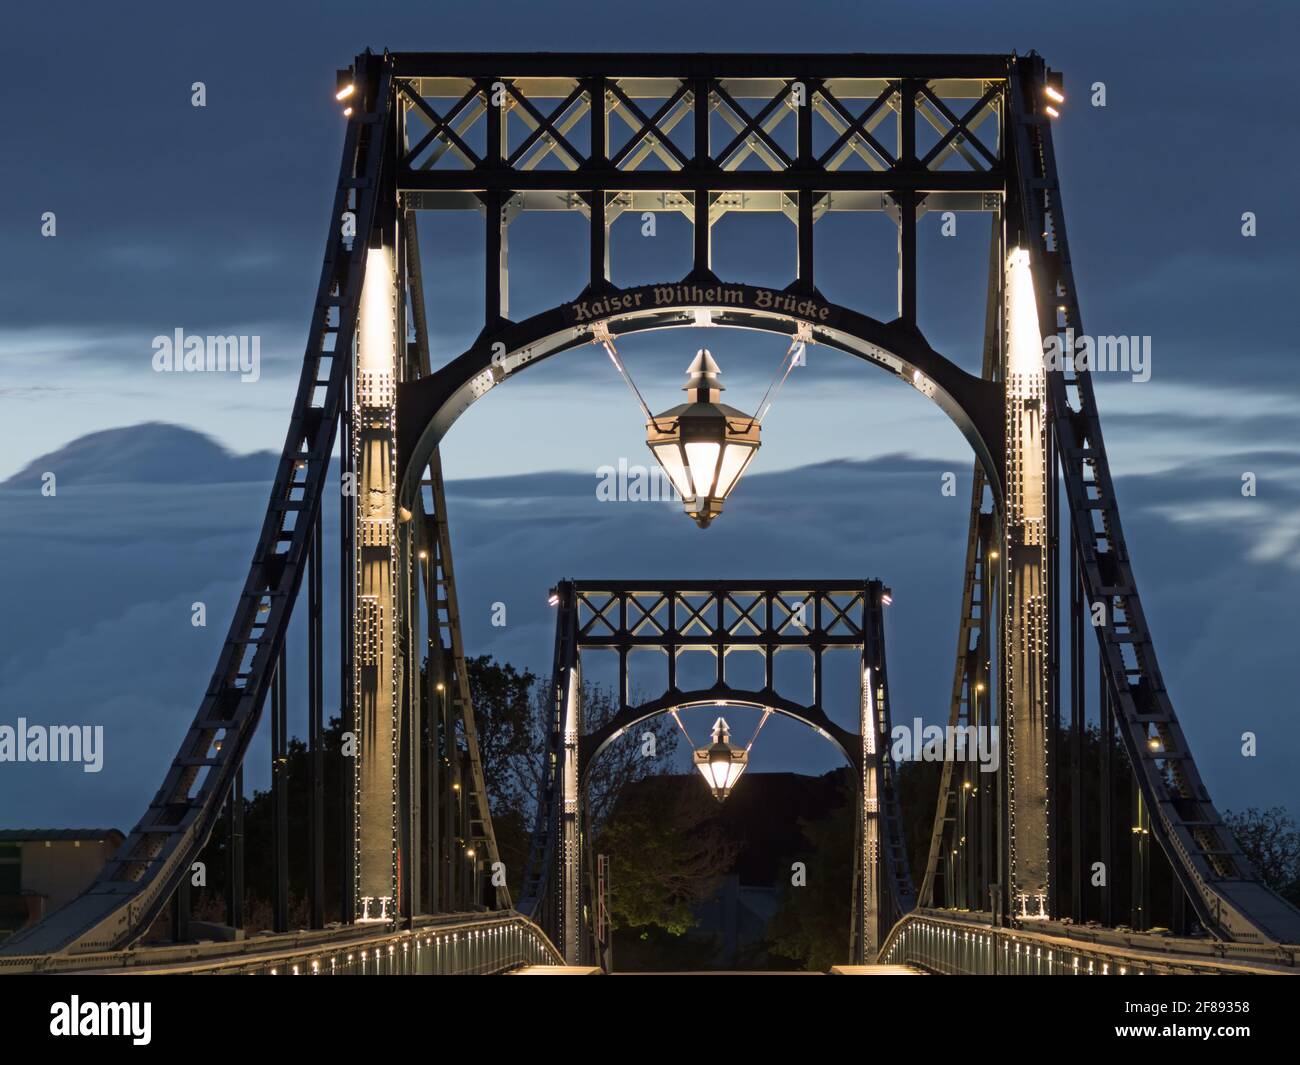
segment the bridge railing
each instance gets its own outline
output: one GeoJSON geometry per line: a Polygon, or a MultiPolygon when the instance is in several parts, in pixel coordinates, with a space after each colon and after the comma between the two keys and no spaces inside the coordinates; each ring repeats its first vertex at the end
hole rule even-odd
{"type": "Polygon", "coordinates": [[[512,910],[487,913],[457,914],[416,918],[413,928],[394,930],[391,925],[354,925],[322,930],[260,935],[242,941],[146,946],[111,952],[65,955],[19,955],[0,958],[0,975],[23,973],[79,973],[157,975],[480,975],[501,973],[526,965],[564,964],[561,955],[543,931],[529,919],[512,910]]]}
{"type": "Polygon", "coordinates": [[[880,951],[881,963],[917,965],[945,975],[1020,975],[1295,974],[1300,960],[1300,947],[1263,946],[1071,926],[1047,921],[1038,929],[994,927],[987,914],[919,909],[896,923],[880,951]]]}

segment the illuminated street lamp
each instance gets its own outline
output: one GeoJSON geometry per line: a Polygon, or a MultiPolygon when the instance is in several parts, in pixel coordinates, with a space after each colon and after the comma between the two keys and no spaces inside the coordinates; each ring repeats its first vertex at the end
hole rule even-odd
{"type": "Polygon", "coordinates": [[[724,387],[718,379],[720,369],[708,349],[700,349],[687,372],[688,380],[682,389],[688,392],[689,401],[649,418],[647,425],[647,444],[683,499],[686,510],[703,529],[722,511],[723,504],[760,447],[760,419],[718,401],[724,387]]]}
{"type": "Polygon", "coordinates": [[[714,723],[712,732],[713,744],[693,751],[694,764],[704,777],[716,799],[720,802],[725,800],[747,766],[748,751],[731,745],[729,741],[730,729],[724,718],[720,717],[714,723]]]}

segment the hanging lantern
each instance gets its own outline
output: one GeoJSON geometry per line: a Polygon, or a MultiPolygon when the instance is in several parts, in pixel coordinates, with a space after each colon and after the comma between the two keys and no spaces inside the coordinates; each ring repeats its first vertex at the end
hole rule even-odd
{"type": "Polygon", "coordinates": [[[748,756],[747,749],[736,748],[729,743],[730,728],[724,718],[720,717],[714,723],[712,734],[713,745],[693,751],[694,764],[704,777],[716,799],[720,802],[725,800],[747,766],[748,756]]]}
{"type": "Polygon", "coordinates": [[[718,401],[724,387],[718,379],[720,369],[708,349],[700,349],[687,372],[688,380],[682,389],[688,393],[689,401],[650,418],[647,424],[647,444],[683,499],[686,510],[703,529],[722,511],[723,504],[760,447],[760,420],[718,401]]]}

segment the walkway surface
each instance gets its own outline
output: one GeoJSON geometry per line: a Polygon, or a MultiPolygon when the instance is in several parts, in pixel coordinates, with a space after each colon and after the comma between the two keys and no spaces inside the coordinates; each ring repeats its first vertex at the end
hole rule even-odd
{"type": "MultiPolygon", "coordinates": [[[[921,969],[913,966],[877,964],[873,965],[841,965],[832,967],[828,975],[928,975],[921,969]]],[[[612,975],[712,976],[722,975],[757,976],[799,976],[824,974],[807,971],[755,971],[721,970],[717,971],[644,972],[622,971],[612,975]]],[[[600,975],[601,969],[593,966],[557,966],[535,965],[514,970],[508,975],[600,975]]]]}

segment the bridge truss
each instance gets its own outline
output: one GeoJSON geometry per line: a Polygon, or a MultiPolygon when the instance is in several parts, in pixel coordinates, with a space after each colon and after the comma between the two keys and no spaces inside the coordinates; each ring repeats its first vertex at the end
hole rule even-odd
{"type": "MultiPolygon", "coordinates": [[[[342,923],[411,921],[416,915],[512,905],[502,886],[460,633],[438,442],[468,406],[530,365],[601,336],[700,325],[761,329],[837,348],[909,384],[952,418],[976,454],[950,725],[999,728],[1003,766],[995,785],[974,785],[969,765],[945,764],[919,903],[993,912],[1000,923],[1023,925],[1060,916],[1115,918],[1108,889],[1093,903],[1092,869],[1124,866],[1113,840],[1121,768],[1130,782],[1134,837],[1154,837],[1187,916],[1217,938],[1267,946],[1300,942],[1300,915],[1261,884],[1208,796],[1161,676],[1126,547],[1089,372],[1043,367],[1042,339],[1082,328],[1046,102],[1062,85],[1038,55],[645,55],[364,53],[340,81],[351,108],[302,372],[258,544],[213,676],[161,788],[118,854],[81,898],[6,944],[6,953],[49,954],[120,949],[139,940],[170,903],[184,933],[192,865],[216,832],[230,833],[233,871],[242,866],[242,768],[265,707],[273,724],[276,926],[287,929],[286,636],[296,606],[308,629],[310,923],[323,925],[323,500],[341,490],[339,714],[357,749],[347,763],[342,923]],[[917,226],[933,210],[992,215],[982,375],[968,374],[932,348],[917,323],[917,226]],[[469,350],[451,359],[430,355],[416,212],[471,211],[484,217],[484,328],[469,350]],[[816,223],[836,211],[881,211],[897,224],[898,316],[887,323],[823,299],[815,280],[816,223]],[[589,278],[569,302],[518,321],[509,318],[509,226],[522,211],[575,211],[588,222],[589,278]],[[681,212],[693,226],[691,266],[683,277],[628,289],[611,282],[609,226],[626,211],[681,212]],[[790,284],[779,291],[714,274],[712,228],[729,212],[781,213],[796,232],[790,284]],[[1100,816],[1088,816],[1083,762],[1090,719],[1100,721],[1100,816]]],[[[572,874],[563,897],[536,911],[550,936],[573,945],[572,874]]],[[[542,850],[562,854],[564,820],[557,804],[540,816],[542,850]]],[[[1129,883],[1147,885],[1152,850],[1136,844],[1127,859],[1129,883]]],[[[528,904],[542,905],[541,863],[529,876],[528,904]]],[[[567,771],[581,769],[581,744],[559,752],[567,771]]],[[[239,890],[232,892],[230,924],[241,921],[239,890]]],[[[566,585],[575,620],[580,586],[566,585]]],[[[1136,922],[1149,912],[1134,888],[1136,922]]],[[[576,664],[573,639],[561,659],[576,664]]]]}
{"type": "Polygon", "coordinates": [[[562,581],[556,588],[557,625],[546,780],[521,909],[546,916],[542,924],[558,930],[561,949],[571,965],[599,960],[605,947],[581,914],[593,912],[591,836],[585,794],[590,767],[610,743],[657,715],[695,707],[749,707],[794,717],[834,744],[854,769],[858,780],[858,852],[855,869],[853,954],[858,962],[874,960],[885,935],[915,904],[899,810],[894,765],[886,752],[891,731],[882,609],[889,592],[879,582],[657,581],[634,582],[562,581]],[[583,714],[582,651],[614,652],[618,658],[617,711],[611,718],[588,729],[583,714]],[[858,733],[847,730],[828,716],[824,669],[828,653],[858,651],[858,733]],[[777,682],[777,656],[794,650],[806,653],[809,691],[801,698],[777,682]],[[661,692],[633,683],[633,659],[648,653],[661,654],[667,665],[661,692]],[[708,683],[683,681],[683,660],[694,653],[711,655],[713,667],[708,683]],[[740,682],[730,666],[746,651],[760,658],[762,683],[740,682]]]}

